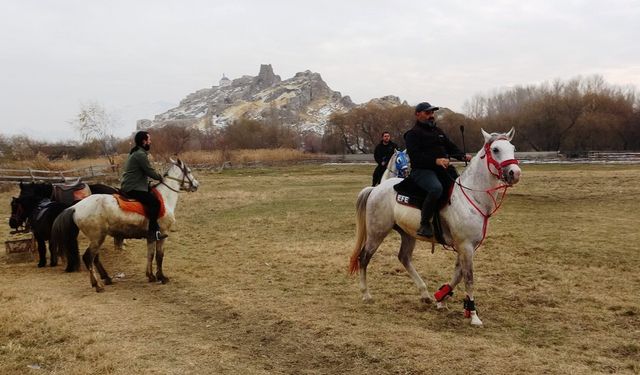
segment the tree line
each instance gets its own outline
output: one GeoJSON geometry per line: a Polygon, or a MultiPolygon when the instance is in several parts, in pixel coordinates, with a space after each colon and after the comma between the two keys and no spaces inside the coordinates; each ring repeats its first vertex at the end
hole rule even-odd
{"type": "MultiPolygon", "coordinates": [[[[487,131],[507,131],[512,127],[517,128],[514,143],[519,151],[559,151],[569,154],[592,150],[640,150],[640,100],[634,88],[609,85],[598,75],[535,85],[518,86],[489,95],[477,95],[465,103],[463,114],[444,109],[437,112],[437,121],[453,141],[462,146],[461,126],[465,131],[467,151],[474,152],[482,146],[481,127],[487,131]]],[[[293,148],[315,153],[371,153],[380,140],[382,131],[390,132],[395,143],[404,148],[403,134],[415,124],[414,108],[406,104],[395,106],[368,104],[343,113],[335,113],[330,117],[323,134],[302,130],[282,123],[272,117],[264,121],[242,118],[223,128],[208,126],[203,130],[186,127],[178,122],[149,130],[152,135],[154,153],[169,155],[196,150],[202,151],[244,149],[293,148]]],[[[71,123],[80,133],[83,142],[53,142],[36,141],[24,136],[0,136],[0,159],[27,160],[39,154],[55,159],[64,157],[74,159],[106,156],[127,153],[132,146],[132,138],[118,139],[111,134],[114,126],[112,118],[97,102],[82,106],[79,114],[71,123]]],[[[445,107],[447,103],[433,103],[445,107]]]]}
{"type": "MultiPolygon", "coordinates": [[[[465,103],[463,114],[444,109],[437,112],[437,122],[454,142],[462,147],[461,125],[464,130],[467,151],[476,151],[482,146],[481,127],[487,131],[507,131],[514,126],[516,130],[516,136],[513,142],[519,151],[557,151],[569,154],[592,150],[640,150],[640,101],[635,89],[607,84],[600,76],[579,77],[566,81],[557,80],[553,82],[536,85],[518,86],[486,96],[478,95],[465,103]]],[[[395,143],[404,146],[403,135],[415,122],[413,107],[404,105],[392,108],[360,107],[349,112],[332,116],[324,138],[342,142],[342,149],[346,152],[372,152],[384,131],[389,131],[395,143]]],[[[433,103],[443,106],[447,103],[433,103]]]]}

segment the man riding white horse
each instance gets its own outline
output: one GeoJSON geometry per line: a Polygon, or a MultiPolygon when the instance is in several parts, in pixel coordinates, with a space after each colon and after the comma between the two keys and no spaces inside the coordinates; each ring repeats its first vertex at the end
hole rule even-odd
{"type": "Polygon", "coordinates": [[[437,208],[438,200],[443,191],[443,187],[438,175],[443,176],[449,166],[449,156],[462,161],[471,161],[471,155],[465,154],[445,135],[444,131],[436,126],[434,114],[440,108],[433,106],[427,102],[422,102],[417,105],[415,109],[416,123],[414,127],[405,133],[404,137],[411,164],[411,171],[409,177],[427,194],[422,206],[420,227],[416,235],[429,238],[434,236],[431,220],[437,208]]]}
{"type": "Polygon", "coordinates": [[[148,178],[160,181],[162,181],[162,176],[151,166],[147,155],[151,145],[151,138],[149,133],[145,131],[138,131],[134,138],[136,145],[130,152],[124,167],[124,172],[122,177],[121,190],[130,198],[136,199],[143,205],[145,212],[149,219],[148,240],[159,241],[169,236],[161,232],[158,223],[158,219],[161,204],[157,197],[149,190],[148,178]]]}

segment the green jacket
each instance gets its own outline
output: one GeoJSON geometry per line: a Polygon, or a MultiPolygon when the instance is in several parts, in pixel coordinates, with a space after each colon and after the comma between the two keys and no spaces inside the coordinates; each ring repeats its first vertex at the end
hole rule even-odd
{"type": "Polygon", "coordinates": [[[148,182],[148,177],[160,181],[162,180],[162,176],[154,170],[149,161],[147,151],[141,148],[139,148],[132,153],[131,153],[125,163],[123,177],[122,175],[121,190],[125,192],[136,190],[137,191],[149,191],[148,182]]]}

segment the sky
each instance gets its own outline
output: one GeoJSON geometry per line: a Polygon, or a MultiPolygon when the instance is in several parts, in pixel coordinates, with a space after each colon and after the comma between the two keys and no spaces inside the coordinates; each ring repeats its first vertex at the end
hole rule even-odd
{"type": "Polygon", "coordinates": [[[216,85],[223,74],[232,79],[246,75],[257,76],[261,64],[271,64],[275,73],[285,80],[304,70],[320,73],[329,86],[357,103],[392,94],[412,105],[424,101],[464,113],[465,103],[478,95],[488,95],[519,85],[528,85],[600,74],[607,83],[640,89],[640,0],[578,1],[514,1],[348,0],[298,1],[218,0],[145,1],[129,0],[0,0],[0,136],[25,135],[33,139],[52,141],[79,140],[79,134],[70,123],[85,103],[97,102],[120,120],[114,135],[125,138],[135,132],[135,120],[152,117],[176,105],[191,92],[216,85]]]}

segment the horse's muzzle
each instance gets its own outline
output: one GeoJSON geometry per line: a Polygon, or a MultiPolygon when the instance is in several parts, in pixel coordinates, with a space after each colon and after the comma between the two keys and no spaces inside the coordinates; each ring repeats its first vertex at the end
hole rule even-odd
{"type": "Polygon", "coordinates": [[[17,229],[18,228],[20,224],[17,222],[19,221],[14,218],[10,218],[9,220],[9,224],[10,228],[15,229],[17,229]]]}
{"type": "Polygon", "coordinates": [[[502,170],[503,178],[504,182],[508,184],[510,186],[517,184],[519,182],[521,173],[521,169],[516,165],[512,165],[502,170]]]}

